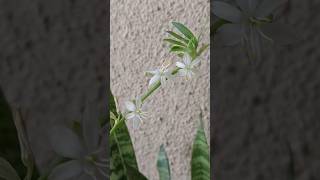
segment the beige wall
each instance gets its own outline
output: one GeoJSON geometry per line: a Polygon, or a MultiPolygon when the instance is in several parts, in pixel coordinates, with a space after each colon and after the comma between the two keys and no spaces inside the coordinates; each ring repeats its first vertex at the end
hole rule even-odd
{"type": "MultiPolygon", "coordinates": [[[[148,78],[144,76],[144,71],[153,69],[161,65],[163,58],[168,54],[168,48],[162,40],[166,35],[165,31],[171,29],[171,21],[178,21],[184,23],[189,27],[197,34],[206,29],[203,41],[209,43],[209,1],[204,0],[111,0],[111,88],[115,96],[118,97],[120,105],[125,101],[141,94],[146,91],[148,83],[148,78]]],[[[164,144],[168,154],[171,167],[172,179],[177,180],[190,179],[190,169],[191,149],[193,140],[198,123],[200,107],[203,111],[208,138],[210,100],[209,102],[209,83],[210,79],[209,72],[209,52],[206,52],[205,57],[200,66],[200,72],[198,76],[189,81],[182,78],[177,78],[173,80],[163,88],[157,91],[150,99],[147,104],[147,108],[149,113],[149,118],[140,125],[138,129],[132,129],[130,123],[129,126],[140,170],[151,180],[157,180],[158,176],[156,166],[156,161],[158,150],[161,144],[164,144]]],[[[179,60],[175,55],[168,58],[174,61],[179,60]]]]}

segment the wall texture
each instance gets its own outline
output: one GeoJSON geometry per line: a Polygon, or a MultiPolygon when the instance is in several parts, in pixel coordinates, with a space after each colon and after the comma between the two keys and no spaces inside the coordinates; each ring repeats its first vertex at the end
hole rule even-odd
{"type": "MultiPolygon", "coordinates": [[[[168,54],[168,48],[162,40],[167,36],[165,31],[172,29],[171,22],[176,21],[184,23],[193,30],[197,35],[201,31],[205,30],[203,42],[209,43],[209,1],[203,0],[111,0],[111,47],[110,51],[111,57],[111,87],[113,94],[119,98],[120,107],[125,102],[146,91],[148,83],[148,78],[144,76],[144,71],[159,67],[162,63],[165,57],[175,61],[179,59],[175,56],[166,57],[168,54]]],[[[181,78],[177,78],[156,92],[150,99],[147,104],[147,108],[149,113],[149,118],[140,125],[138,129],[133,129],[132,124],[128,123],[137,157],[140,170],[151,180],[158,180],[158,175],[156,165],[157,154],[161,144],[164,144],[169,157],[173,179],[176,180],[183,180],[190,179],[190,169],[191,149],[193,140],[199,120],[200,108],[203,112],[206,129],[208,130],[209,126],[209,113],[210,109],[209,94],[209,54],[207,51],[201,64],[198,76],[189,81],[181,78]]]]}

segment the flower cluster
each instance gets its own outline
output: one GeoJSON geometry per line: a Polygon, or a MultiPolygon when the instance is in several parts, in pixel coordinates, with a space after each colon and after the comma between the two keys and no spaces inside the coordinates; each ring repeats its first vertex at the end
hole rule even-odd
{"type": "MultiPolygon", "coordinates": [[[[165,63],[159,68],[155,70],[146,72],[147,74],[151,74],[153,75],[150,79],[149,84],[149,88],[150,88],[154,87],[158,82],[160,86],[165,84],[167,80],[172,79],[176,75],[182,77],[186,77],[187,79],[191,79],[196,73],[196,68],[199,63],[200,63],[200,59],[198,58],[192,59],[189,54],[185,54],[183,57],[183,61],[181,63],[180,61],[176,62],[174,71],[169,69],[170,65],[169,63],[165,63]]],[[[142,120],[146,118],[147,113],[144,111],[143,104],[141,97],[137,98],[133,101],[127,101],[125,102],[126,112],[126,117],[128,120],[132,120],[133,124],[133,127],[136,128],[138,123],[144,121],[142,120]]]]}
{"type": "Polygon", "coordinates": [[[111,113],[111,118],[115,120],[115,122],[112,126],[110,133],[113,133],[117,128],[124,120],[128,120],[132,121],[134,128],[147,117],[147,113],[144,104],[145,100],[161,86],[164,86],[167,82],[167,81],[176,77],[184,77],[188,80],[192,78],[196,74],[197,70],[196,69],[200,62],[200,55],[208,48],[209,44],[203,44],[200,48],[199,43],[201,36],[196,37],[187,27],[180,23],[176,22],[172,22],[173,26],[178,30],[178,32],[168,31],[169,37],[164,39],[165,42],[169,43],[170,48],[170,52],[176,54],[180,58],[182,58],[182,61],[178,61],[174,63],[170,63],[169,61],[165,61],[160,67],[150,71],[146,71],[146,75],[151,75],[148,85],[148,90],[143,95],[136,98],[134,100],[125,102],[125,113],[120,113],[116,116],[115,114],[111,113]]]}
{"type": "Polygon", "coordinates": [[[287,0],[236,0],[235,2],[236,6],[233,6],[228,3],[221,1],[217,1],[213,2],[212,13],[226,22],[217,30],[217,35],[214,40],[219,44],[220,43],[226,46],[231,46],[241,44],[247,49],[249,58],[258,59],[258,61],[261,57],[262,44],[263,40],[280,45],[288,45],[296,39],[296,33],[292,31],[294,28],[279,22],[279,11],[287,2],[287,0]]]}

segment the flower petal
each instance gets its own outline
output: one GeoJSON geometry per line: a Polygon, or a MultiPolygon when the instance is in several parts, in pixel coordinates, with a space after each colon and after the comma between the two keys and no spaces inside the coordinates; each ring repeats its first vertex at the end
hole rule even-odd
{"type": "Polygon", "coordinates": [[[181,62],[176,62],[176,66],[180,68],[185,68],[185,64],[184,64],[181,62]]]}
{"type": "Polygon", "coordinates": [[[70,161],[69,161],[59,165],[53,169],[53,170],[50,174],[48,178],[48,180],[64,180],[72,178],[77,176],[83,171],[83,167],[82,163],[78,160],[72,160],[70,161]]]}
{"type": "Polygon", "coordinates": [[[289,1],[287,0],[263,0],[258,7],[255,12],[255,16],[257,17],[264,18],[269,15],[273,13],[275,10],[279,8],[287,2],[289,1]]]}
{"type": "Polygon", "coordinates": [[[159,81],[160,77],[161,76],[155,75],[150,79],[149,83],[149,87],[150,86],[154,84],[158,81],[159,81]]]}
{"type": "Polygon", "coordinates": [[[242,11],[250,15],[254,13],[256,8],[257,8],[258,4],[259,4],[260,0],[236,0],[237,3],[240,7],[242,11]]]}
{"type": "Polygon", "coordinates": [[[127,119],[135,119],[136,115],[136,113],[134,112],[130,113],[129,112],[126,116],[127,119]]]}
{"type": "Polygon", "coordinates": [[[133,129],[138,129],[140,123],[140,119],[138,118],[132,120],[132,125],[133,129]]]}
{"type": "Polygon", "coordinates": [[[245,34],[243,25],[239,24],[224,24],[217,32],[216,37],[214,41],[215,41],[215,44],[221,44],[227,46],[232,46],[238,44],[244,36],[245,34]]]}
{"type": "Polygon", "coordinates": [[[136,108],[135,104],[131,101],[126,101],[125,104],[127,110],[131,111],[135,111],[136,109],[136,108]]]}
{"type": "Polygon", "coordinates": [[[98,109],[95,104],[92,104],[88,105],[85,111],[84,117],[82,120],[82,127],[84,139],[86,145],[89,152],[91,152],[97,149],[99,144],[99,133],[100,129],[99,122],[99,116],[98,109]]]}
{"type": "Polygon", "coordinates": [[[235,7],[232,6],[224,2],[218,1],[214,1],[212,7],[213,5],[213,10],[212,10],[214,14],[220,18],[221,18],[228,21],[236,23],[241,21],[242,17],[242,14],[240,10],[235,7]]]}
{"type": "Polygon", "coordinates": [[[191,61],[191,57],[187,54],[183,57],[183,61],[185,65],[190,65],[191,61]]]}
{"type": "Polygon", "coordinates": [[[54,151],[61,156],[69,158],[78,158],[84,155],[85,151],[83,146],[79,138],[72,130],[67,128],[63,126],[57,126],[53,128],[52,129],[50,135],[51,144],[53,148],[54,151]]]}
{"type": "Polygon", "coordinates": [[[188,72],[186,69],[179,69],[178,71],[178,75],[181,76],[186,76],[188,72]]]}

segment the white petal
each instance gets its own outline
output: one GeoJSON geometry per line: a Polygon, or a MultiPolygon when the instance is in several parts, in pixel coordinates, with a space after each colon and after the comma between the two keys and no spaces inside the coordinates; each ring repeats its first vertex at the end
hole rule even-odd
{"type": "Polygon", "coordinates": [[[126,117],[128,120],[133,119],[135,119],[136,115],[136,113],[132,112],[133,113],[128,113],[126,116],[126,117]]]}
{"type": "Polygon", "coordinates": [[[190,79],[191,79],[194,74],[192,71],[188,71],[187,74],[187,78],[190,79]]]}
{"type": "Polygon", "coordinates": [[[176,62],[176,66],[180,68],[185,68],[185,64],[184,64],[181,62],[176,62]]]}
{"type": "Polygon", "coordinates": [[[181,69],[178,71],[178,75],[181,76],[186,76],[187,72],[187,70],[185,69],[181,69]]]}
{"type": "Polygon", "coordinates": [[[131,101],[126,101],[125,104],[127,110],[131,111],[135,111],[136,109],[136,108],[135,104],[131,101]]]}
{"type": "Polygon", "coordinates": [[[162,76],[161,79],[161,85],[165,85],[166,81],[167,78],[164,76],[162,76]]]}
{"type": "Polygon", "coordinates": [[[137,109],[141,109],[142,105],[141,98],[139,97],[137,97],[135,101],[136,107],[137,109]]]}
{"type": "Polygon", "coordinates": [[[160,76],[156,75],[152,77],[149,82],[149,86],[150,86],[157,82],[160,78],[160,76]]]}
{"type": "Polygon", "coordinates": [[[191,62],[191,57],[187,54],[183,57],[183,61],[185,65],[189,65],[191,62]]]}
{"type": "Polygon", "coordinates": [[[84,151],[84,147],[83,147],[79,138],[73,131],[63,126],[57,126],[53,128],[52,129],[50,135],[51,144],[53,148],[54,151],[61,156],[71,158],[78,158],[83,156],[85,152],[84,151]]]}
{"type": "Polygon", "coordinates": [[[48,178],[48,180],[64,180],[69,179],[73,177],[77,176],[83,171],[83,167],[80,161],[76,160],[73,160],[69,161],[59,165],[53,169],[53,170],[50,174],[48,178]]]}
{"type": "Polygon", "coordinates": [[[138,118],[132,121],[133,129],[138,129],[138,126],[140,122],[140,120],[138,118]]]}
{"type": "Polygon", "coordinates": [[[146,73],[155,74],[159,71],[157,70],[154,70],[150,71],[146,71],[146,73]]]}

